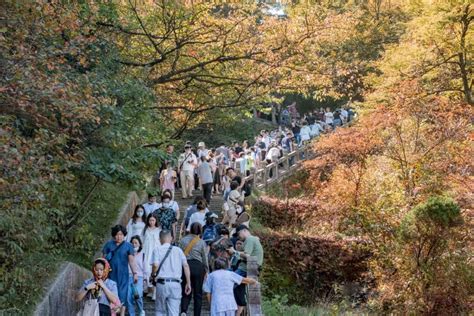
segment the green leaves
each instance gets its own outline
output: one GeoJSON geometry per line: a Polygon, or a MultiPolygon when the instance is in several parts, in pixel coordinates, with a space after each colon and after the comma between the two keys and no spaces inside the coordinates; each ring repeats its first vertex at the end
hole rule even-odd
{"type": "Polygon", "coordinates": [[[452,199],[440,196],[430,197],[427,201],[416,206],[405,216],[400,225],[400,233],[403,240],[409,242],[415,239],[438,238],[443,238],[444,234],[451,228],[460,223],[460,209],[456,202],[452,199]]]}

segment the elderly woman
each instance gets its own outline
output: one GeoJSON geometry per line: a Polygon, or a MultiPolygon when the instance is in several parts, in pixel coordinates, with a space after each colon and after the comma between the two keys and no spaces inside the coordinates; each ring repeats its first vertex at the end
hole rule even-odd
{"type": "Polygon", "coordinates": [[[237,306],[233,293],[234,285],[247,284],[255,284],[256,280],[249,278],[242,277],[235,273],[227,270],[229,264],[227,260],[223,258],[217,258],[215,262],[215,271],[210,274],[209,275],[204,285],[204,290],[207,294],[211,307],[211,316],[236,316],[237,306]]]}
{"type": "Polygon", "coordinates": [[[119,305],[117,286],[117,283],[107,277],[110,271],[110,266],[106,259],[100,258],[95,260],[92,268],[93,278],[86,280],[83,284],[77,295],[77,301],[81,301],[85,299],[97,299],[99,307],[99,316],[106,316],[111,315],[111,304],[119,305]]]}

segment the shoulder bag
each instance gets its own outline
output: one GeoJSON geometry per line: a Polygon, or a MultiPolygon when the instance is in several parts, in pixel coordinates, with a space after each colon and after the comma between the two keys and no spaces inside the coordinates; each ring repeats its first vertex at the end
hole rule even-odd
{"type": "Polygon", "coordinates": [[[152,283],[155,287],[157,283],[157,279],[159,275],[161,268],[168,257],[173,247],[174,246],[170,245],[165,256],[159,265],[158,269],[155,275],[156,276],[152,278],[152,283]]]}
{"type": "Polygon", "coordinates": [[[193,238],[187,246],[184,251],[185,256],[187,257],[193,248],[194,246],[199,240],[200,239],[199,236],[197,236],[193,238]]]}
{"type": "Polygon", "coordinates": [[[120,245],[116,246],[116,248],[108,253],[107,255],[106,253],[105,259],[110,263],[114,256],[116,251],[125,243],[125,239],[120,245]]]}

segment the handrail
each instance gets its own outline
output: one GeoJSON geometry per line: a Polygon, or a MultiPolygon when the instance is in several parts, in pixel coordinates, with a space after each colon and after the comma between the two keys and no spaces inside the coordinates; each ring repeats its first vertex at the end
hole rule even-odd
{"type": "MultiPolygon", "coordinates": [[[[247,315],[250,316],[263,316],[263,312],[261,306],[262,302],[261,301],[261,288],[260,283],[255,283],[257,284],[252,284],[248,286],[248,292],[247,315]]],[[[258,272],[259,267],[257,262],[257,258],[253,256],[247,258],[247,277],[254,279],[258,281],[259,270],[258,272]]]]}
{"type": "MultiPolygon", "coordinates": [[[[255,188],[264,190],[272,183],[280,181],[301,165],[302,161],[306,160],[308,157],[310,146],[308,145],[304,145],[278,159],[278,160],[268,164],[262,168],[258,168],[251,174],[245,178],[245,182],[252,182],[252,184],[255,188]]],[[[256,283],[248,286],[247,316],[263,316],[262,306],[261,287],[260,283],[256,283]]],[[[252,278],[258,281],[259,272],[256,257],[247,257],[247,277],[252,278]]]]}
{"type": "Polygon", "coordinates": [[[278,159],[278,160],[268,164],[264,167],[256,170],[251,174],[245,178],[245,182],[252,182],[254,187],[258,189],[265,190],[267,186],[275,182],[279,182],[282,178],[287,176],[289,172],[297,168],[301,165],[302,161],[306,160],[308,157],[310,146],[304,145],[289,153],[287,153],[278,159]]]}

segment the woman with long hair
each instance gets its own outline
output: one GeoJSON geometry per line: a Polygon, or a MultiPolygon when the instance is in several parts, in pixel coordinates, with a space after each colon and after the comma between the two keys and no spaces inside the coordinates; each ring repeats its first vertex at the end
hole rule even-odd
{"type": "Polygon", "coordinates": [[[160,187],[162,191],[163,192],[168,190],[171,194],[172,199],[174,199],[175,193],[175,184],[177,181],[177,175],[176,171],[173,170],[173,166],[171,161],[165,161],[165,169],[162,170],[160,176],[160,187]]]}
{"type": "Polygon", "coordinates": [[[134,212],[127,226],[127,236],[126,241],[131,242],[131,237],[137,235],[143,238],[143,231],[145,226],[146,216],[145,210],[143,206],[144,205],[137,205],[135,208],[134,212]]]}
{"type": "Polygon", "coordinates": [[[145,266],[144,264],[145,271],[144,280],[147,284],[147,290],[148,296],[154,298],[154,289],[153,285],[148,282],[150,278],[152,270],[152,255],[155,248],[161,245],[160,241],[159,234],[161,230],[159,227],[159,219],[155,213],[152,213],[147,216],[146,224],[143,235],[144,235],[144,251],[145,259],[144,257],[145,266]]]}
{"type": "Polygon", "coordinates": [[[186,257],[190,269],[191,279],[192,294],[186,294],[184,286],[187,282],[182,282],[183,287],[181,303],[181,313],[187,313],[188,307],[191,300],[191,296],[193,296],[194,306],[194,316],[201,316],[202,298],[203,293],[202,288],[205,276],[208,272],[208,263],[207,244],[201,239],[202,231],[202,225],[196,222],[191,225],[190,233],[181,239],[179,246],[183,251],[186,257]]]}
{"type": "Polygon", "coordinates": [[[145,314],[143,303],[143,290],[145,270],[144,261],[145,263],[145,258],[143,250],[143,246],[141,238],[139,235],[135,235],[131,238],[131,242],[134,248],[135,252],[135,260],[137,267],[138,276],[138,280],[137,284],[133,283],[133,276],[130,270],[130,288],[128,300],[127,305],[128,311],[130,316],[135,316],[135,304],[137,305],[138,311],[138,315],[144,316],[145,314]]]}

